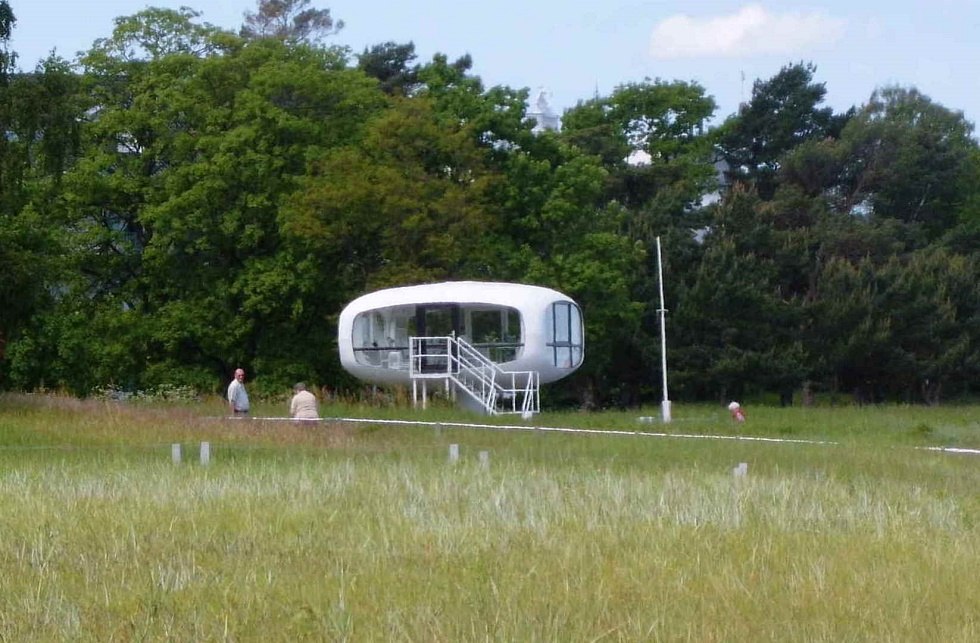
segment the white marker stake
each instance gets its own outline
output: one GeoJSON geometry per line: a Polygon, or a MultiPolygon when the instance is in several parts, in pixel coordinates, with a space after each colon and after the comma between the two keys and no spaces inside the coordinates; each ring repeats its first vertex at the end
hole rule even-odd
{"type": "Polygon", "coordinates": [[[662,386],[663,398],[661,403],[662,421],[666,424],[672,422],[672,409],[668,394],[667,383],[667,365],[666,346],[665,319],[667,311],[665,307],[664,296],[663,271],[662,262],[660,236],[656,237],[657,254],[658,276],[660,307],[658,310],[660,321],[661,351],[661,358],[662,386]]]}

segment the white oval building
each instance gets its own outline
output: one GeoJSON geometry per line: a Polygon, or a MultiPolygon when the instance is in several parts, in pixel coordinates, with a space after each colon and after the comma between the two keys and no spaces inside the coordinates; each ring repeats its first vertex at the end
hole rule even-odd
{"type": "Polygon", "coordinates": [[[467,356],[484,361],[498,372],[491,377],[501,379],[505,373],[521,386],[531,377],[543,383],[555,381],[574,372],[584,360],[584,330],[581,310],[573,300],[560,292],[539,286],[496,282],[459,281],[391,288],[367,294],[352,301],[341,313],[338,326],[338,341],[341,363],[348,372],[362,380],[382,384],[410,384],[419,379],[447,378],[478,368],[467,356]]]}

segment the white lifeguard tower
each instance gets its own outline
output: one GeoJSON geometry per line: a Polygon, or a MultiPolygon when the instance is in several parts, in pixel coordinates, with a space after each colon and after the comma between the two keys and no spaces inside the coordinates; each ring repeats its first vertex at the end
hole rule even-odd
{"type": "Polygon", "coordinates": [[[538,286],[497,282],[459,281],[391,288],[370,293],[351,301],[341,313],[338,326],[338,344],[342,367],[361,380],[381,384],[410,384],[415,402],[425,405],[430,382],[443,385],[447,394],[463,406],[489,414],[518,413],[526,417],[540,410],[539,386],[572,374],[584,360],[584,330],[582,312],[574,301],[558,291],[538,286]]]}

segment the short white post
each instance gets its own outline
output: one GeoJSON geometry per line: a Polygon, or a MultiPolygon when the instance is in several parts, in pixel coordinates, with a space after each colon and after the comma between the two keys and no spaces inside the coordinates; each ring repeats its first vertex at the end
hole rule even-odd
{"type": "Polygon", "coordinates": [[[736,477],[744,477],[747,475],[748,467],[747,463],[741,461],[733,470],[733,475],[736,477]]]}
{"type": "Polygon", "coordinates": [[[449,445],[449,459],[450,463],[454,463],[458,461],[459,457],[459,445],[454,443],[449,445]]]}
{"type": "Polygon", "coordinates": [[[201,442],[200,451],[200,465],[208,465],[210,461],[210,446],[209,442],[201,442]]]}
{"type": "Polygon", "coordinates": [[[173,463],[178,464],[181,462],[181,445],[178,443],[173,443],[171,449],[172,459],[173,463]]]}
{"type": "Polygon", "coordinates": [[[490,457],[489,456],[489,451],[483,450],[478,453],[478,460],[482,468],[489,468],[490,457]]]}

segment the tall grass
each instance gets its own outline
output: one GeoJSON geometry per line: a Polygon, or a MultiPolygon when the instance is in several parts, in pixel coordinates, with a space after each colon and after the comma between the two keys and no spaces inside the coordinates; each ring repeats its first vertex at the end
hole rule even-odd
{"type": "MultiPolygon", "coordinates": [[[[835,445],[765,443],[361,425],[302,425],[209,419],[207,409],[166,409],[4,397],[0,408],[0,640],[404,640],[408,641],[511,640],[531,641],[652,640],[922,640],[971,641],[980,638],[980,597],[975,589],[980,550],[980,459],[915,449],[931,436],[881,426],[827,428],[836,441],[866,430],[878,433],[835,445]],[[195,446],[204,439],[213,443],[208,467],[195,461],[195,446]],[[170,443],[186,444],[184,462],[170,462],[170,443]],[[460,444],[460,461],[447,461],[449,443],[460,444]],[[749,475],[736,478],[731,468],[746,461],[749,475]],[[491,453],[486,468],[475,457],[481,449],[491,453]]],[[[764,434],[806,419],[795,412],[761,411],[749,415],[764,434]]],[[[929,421],[968,442],[971,419],[964,426],[947,416],[909,419],[908,429],[929,421]]],[[[594,426],[630,426],[635,418],[614,415],[561,417],[594,426]]],[[[684,430],[736,433],[723,416],[684,430]]],[[[800,432],[820,438],[819,423],[811,418],[800,432]]],[[[829,421],[855,421],[849,410],[823,416],[829,421]]],[[[679,415],[711,412],[706,408],[679,409],[679,415]]],[[[904,419],[903,409],[882,409],[904,419]]]]}

